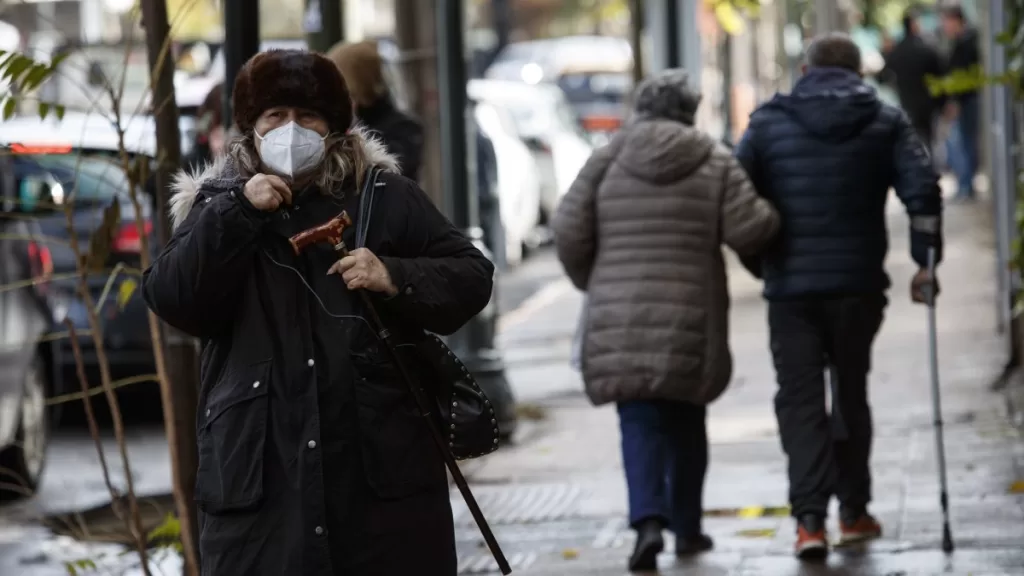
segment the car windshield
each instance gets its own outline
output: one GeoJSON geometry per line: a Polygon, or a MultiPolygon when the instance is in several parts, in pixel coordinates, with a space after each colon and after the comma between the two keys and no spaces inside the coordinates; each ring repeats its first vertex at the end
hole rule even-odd
{"type": "Polygon", "coordinates": [[[128,189],[128,182],[122,170],[109,156],[70,153],[66,154],[45,154],[15,155],[15,170],[20,181],[19,200],[25,211],[34,211],[41,201],[59,205],[72,196],[76,204],[94,205],[98,204],[107,205],[116,195],[125,200],[128,189]],[[34,184],[51,178],[60,186],[51,186],[46,190],[34,184]],[[44,199],[45,194],[52,197],[44,199]]]}
{"type": "Polygon", "coordinates": [[[618,104],[624,102],[632,84],[632,80],[629,74],[623,73],[568,73],[561,76],[557,82],[564,92],[569,101],[574,104],[580,104],[601,102],[618,104]]]}

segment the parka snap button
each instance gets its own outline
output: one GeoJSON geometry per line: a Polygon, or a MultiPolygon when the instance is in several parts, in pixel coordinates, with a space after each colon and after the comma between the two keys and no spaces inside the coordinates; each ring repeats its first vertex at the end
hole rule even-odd
{"type": "Polygon", "coordinates": [[[211,415],[211,410],[209,409],[207,409],[205,413],[207,417],[211,415]]]}
{"type": "Polygon", "coordinates": [[[315,534],[319,536],[324,534],[324,529],[320,526],[316,526],[315,529],[315,534]]]}
{"type": "Polygon", "coordinates": [[[413,289],[411,286],[405,288],[405,293],[406,295],[410,295],[413,293],[413,289]]]}
{"type": "Polygon", "coordinates": [[[255,381],[252,385],[253,388],[257,388],[260,386],[260,382],[259,381],[255,381]]]}
{"type": "Polygon", "coordinates": [[[317,444],[316,441],[312,440],[310,440],[307,445],[308,445],[308,448],[313,449],[315,448],[317,444]]]}
{"type": "Polygon", "coordinates": [[[307,364],[309,367],[313,367],[315,364],[315,363],[314,359],[311,358],[307,360],[307,364]]]}
{"type": "Polygon", "coordinates": [[[212,200],[212,198],[206,198],[204,202],[207,203],[211,202],[212,200]]]}

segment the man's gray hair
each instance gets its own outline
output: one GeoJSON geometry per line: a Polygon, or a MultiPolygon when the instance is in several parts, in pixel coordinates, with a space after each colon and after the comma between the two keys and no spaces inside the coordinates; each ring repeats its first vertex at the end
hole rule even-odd
{"type": "Polygon", "coordinates": [[[831,32],[815,37],[811,42],[806,51],[806,62],[809,67],[832,67],[846,69],[860,74],[862,68],[861,50],[848,34],[837,32],[831,32]]]}

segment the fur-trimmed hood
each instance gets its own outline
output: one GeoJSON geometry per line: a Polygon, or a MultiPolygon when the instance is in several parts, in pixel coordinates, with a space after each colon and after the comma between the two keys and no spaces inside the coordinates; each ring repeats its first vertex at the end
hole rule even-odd
{"type": "MultiPolygon", "coordinates": [[[[200,190],[204,188],[215,190],[227,190],[236,185],[242,178],[230,156],[224,155],[204,166],[194,169],[182,169],[174,177],[171,188],[172,193],[168,207],[172,226],[172,230],[177,228],[187,217],[200,190]]],[[[370,164],[387,172],[400,173],[397,158],[388,152],[383,142],[362,126],[357,126],[350,131],[350,135],[360,139],[364,154],[370,164]]]]}

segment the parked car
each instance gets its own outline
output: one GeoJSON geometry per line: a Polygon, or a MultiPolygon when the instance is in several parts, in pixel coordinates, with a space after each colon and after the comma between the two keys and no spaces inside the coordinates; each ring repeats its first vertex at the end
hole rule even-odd
{"type": "MultiPolygon", "coordinates": [[[[56,279],[49,283],[50,297],[59,303],[49,319],[48,329],[62,332],[64,319],[70,319],[78,330],[88,329],[86,304],[77,296],[75,279],[67,277],[76,270],[74,253],[64,241],[70,238],[63,206],[73,196],[73,226],[76,239],[86,249],[93,233],[100,226],[104,212],[116,199],[120,209],[120,223],[104,271],[88,275],[88,285],[93,299],[98,302],[107,355],[114,377],[152,372],[153,361],[147,311],[141,296],[132,289],[139,280],[128,273],[115,277],[107,299],[101,300],[113,268],[119,263],[134,269],[139,269],[141,241],[136,224],[136,214],[130,200],[128,182],[116,158],[118,148],[115,128],[99,115],[69,113],[62,119],[19,118],[0,124],[0,156],[7,157],[4,195],[37,227],[39,234],[55,241],[47,244],[46,259],[56,279]]],[[[51,347],[41,346],[38,353],[49,366],[51,393],[59,394],[78,388],[69,340],[61,339],[51,347]]],[[[125,145],[128,152],[153,158],[156,154],[155,124],[151,117],[137,116],[126,121],[125,145]]],[[[141,213],[154,257],[159,249],[155,241],[154,209],[151,190],[140,189],[141,213]]],[[[91,337],[79,337],[87,372],[94,377],[98,361],[91,337]]],[[[182,152],[191,150],[191,121],[182,119],[182,152]]]]}
{"type": "Polygon", "coordinates": [[[542,188],[540,214],[541,222],[545,223],[553,216],[558,204],[593,151],[593,147],[562,91],[550,84],[529,84],[498,80],[471,80],[468,86],[469,94],[476,99],[506,108],[510,113],[518,135],[531,151],[540,170],[540,180],[542,188]]]}
{"type": "Polygon", "coordinates": [[[46,399],[54,390],[52,343],[40,344],[41,338],[49,329],[55,317],[61,314],[59,301],[51,297],[52,292],[46,281],[53,273],[53,262],[49,246],[44,242],[38,224],[29,218],[19,218],[23,211],[13,193],[16,189],[11,157],[0,156],[0,495],[28,495],[37,488],[42,478],[49,437],[51,414],[46,405],[46,399]]]}
{"type": "Polygon", "coordinates": [[[518,265],[523,259],[525,248],[535,242],[537,230],[540,223],[541,191],[540,171],[531,152],[519,136],[512,114],[506,107],[491,102],[477,101],[470,96],[474,103],[474,117],[480,130],[493,144],[497,165],[497,186],[502,224],[505,231],[505,262],[511,266],[518,265]]]}
{"type": "Polygon", "coordinates": [[[559,38],[511,43],[500,52],[485,74],[488,79],[516,81],[531,84],[553,84],[561,88],[580,119],[582,125],[595,145],[602,145],[622,125],[626,112],[625,100],[632,89],[632,75],[633,57],[628,41],[621,38],[594,36],[571,36],[559,38]]]}
{"type": "MultiPolygon", "coordinates": [[[[226,65],[223,47],[221,46],[216,49],[208,69],[201,74],[189,76],[177,76],[175,83],[176,91],[175,98],[183,115],[192,116],[196,114],[199,107],[213,88],[224,81],[226,70],[226,65]]],[[[307,45],[306,41],[301,39],[283,40],[268,40],[261,42],[260,51],[265,51],[275,49],[305,49],[307,45]]]]}

